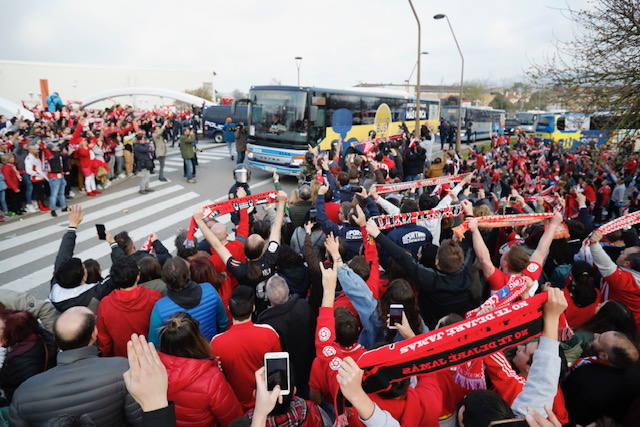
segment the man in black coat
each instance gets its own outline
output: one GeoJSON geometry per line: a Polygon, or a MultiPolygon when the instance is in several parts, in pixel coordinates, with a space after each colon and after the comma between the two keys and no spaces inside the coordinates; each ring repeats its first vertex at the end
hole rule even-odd
{"type": "Polygon", "coordinates": [[[140,407],[126,390],[123,375],[129,368],[128,359],[117,357],[98,357],[98,350],[95,344],[97,337],[96,320],[94,315],[87,307],[72,307],[59,317],[54,326],[54,333],[58,346],[62,350],[57,356],[57,367],[51,369],[28,379],[15,391],[9,413],[10,425],[19,427],[37,425],[45,425],[49,420],[64,415],[74,415],[79,416],[86,414],[98,426],[142,425],[142,412],[140,407]]]}
{"type": "Polygon", "coordinates": [[[295,372],[294,378],[298,396],[308,398],[308,385],[311,365],[315,356],[314,343],[314,335],[315,327],[310,307],[306,299],[302,298],[296,294],[289,296],[289,288],[285,279],[277,274],[268,280],[265,289],[266,294],[271,306],[259,315],[256,323],[268,324],[275,329],[280,338],[283,351],[289,352],[291,369],[295,372]]]}

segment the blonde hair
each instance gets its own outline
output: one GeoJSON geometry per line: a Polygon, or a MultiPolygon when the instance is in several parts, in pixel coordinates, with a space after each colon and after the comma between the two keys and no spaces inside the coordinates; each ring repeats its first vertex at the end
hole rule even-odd
{"type": "Polygon", "coordinates": [[[484,204],[482,204],[477,206],[473,207],[473,210],[474,216],[478,217],[489,216],[492,214],[488,206],[484,204]]]}
{"type": "Polygon", "coordinates": [[[12,158],[13,160],[14,158],[13,154],[8,153],[0,156],[0,162],[4,164],[8,164],[12,158]]]}

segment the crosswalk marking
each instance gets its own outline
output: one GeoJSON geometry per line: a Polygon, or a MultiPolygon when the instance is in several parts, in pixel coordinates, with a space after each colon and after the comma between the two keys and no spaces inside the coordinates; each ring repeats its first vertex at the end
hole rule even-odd
{"type": "MultiPolygon", "coordinates": [[[[147,207],[139,210],[136,210],[129,214],[116,218],[104,223],[106,229],[110,231],[114,230],[163,211],[163,210],[197,197],[198,193],[190,192],[147,207]]],[[[6,272],[15,268],[19,265],[21,260],[27,259],[32,261],[41,258],[52,255],[58,250],[60,240],[56,240],[49,242],[11,257],[6,258],[0,261],[0,273],[6,272]]],[[[77,233],[76,244],[95,237],[96,233],[95,228],[89,228],[77,233]]]]}
{"type": "MultiPolygon", "coordinates": [[[[85,200],[80,203],[76,203],[72,200],[67,202],[68,205],[72,205],[79,204],[84,209],[86,209],[127,196],[128,195],[138,192],[139,188],[137,186],[107,194],[100,195],[96,197],[85,200]]],[[[41,223],[51,219],[49,213],[43,213],[22,220],[3,225],[0,228],[0,236],[17,230],[26,227],[41,223]]],[[[163,182],[157,181],[150,182],[150,187],[153,188],[164,184],[163,182]]]]}
{"type": "MultiPolygon", "coordinates": [[[[88,223],[105,216],[116,214],[125,209],[130,209],[139,204],[147,203],[152,200],[163,197],[183,189],[183,187],[178,185],[174,185],[135,199],[129,200],[113,205],[107,207],[85,215],[83,221],[88,223]]],[[[15,237],[0,241],[0,252],[11,248],[23,242],[27,242],[54,234],[66,228],[67,221],[46,227],[30,232],[25,233],[15,237]]]]}
{"type": "MultiPolygon", "coordinates": [[[[161,241],[172,254],[175,250],[174,242],[176,228],[186,228],[189,218],[197,207],[227,199],[225,194],[213,200],[194,200],[198,195],[192,192],[176,197],[176,193],[172,191],[166,195],[170,199],[105,222],[105,227],[113,233],[118,227],[127,228],[131,237],[136,244],[140,244],[149,234],[170,235],[161,241]],[[195,201],[192,205],[163,216],[158,214],[171,207],[183,205],[190,200],[195,201]],[[147,219],[158,218],[151,222],[143,222],[147,219]]],[[[10,270],[21,269],[32,272],[10,282],[0,283],[3,289],[8,289],[20,292],[28,291],[46,285],[53,275],[53,261],[59,247],[61,234],[66,231],[61,226],[65,224],[59,221],[53,226],[58,228],[60,235],[51,234],[43,239],[44,243],[33,249],[23,251],[17,256],[0,260],[0,273],[10,270]],[[33,271],[34,267],[28,268],[29,265],[34,265],[37,270],[33,271]]],[[[85,220],[76,234],[76,253],[73,255],[83,260],[93,258],[99,262],[106,273],[110,267],[110,248],[108,244],[95,238],[95,230],[91,224],[85,230],[87,219],[98,219],[102,217],[114,216],[114,208],[105,207],[85,216],[85,220]]],[[[272,180],[268,178],[251,185],[252,189],[269,184],[272,180]]],[[[139,201],[143,203],[149,200],[147,196],[129,200],[130,207],[139,201]]],[[[162,191],[167,191],[176,186],[170,185],[150,195],[154,195],[162,191]]],[[[225,223],[229,221],[229,214],[218,218],[218,220],[225,223]]],[[[127,190],[124,196],[138,191],[137,186],[127,190]]],[[[99,199],[92,200],[92,206],[98,205],[99,199]]],[[[166,184],[154,180],[155,186],[166,184]]],[[[119,193],[122,197],[124,190],[113,194],[119,193]]],[[[35,242],[42,237],[37,235],[35,242]]],[[[117,198],[112,196],[110,200],[117,198]]]]}

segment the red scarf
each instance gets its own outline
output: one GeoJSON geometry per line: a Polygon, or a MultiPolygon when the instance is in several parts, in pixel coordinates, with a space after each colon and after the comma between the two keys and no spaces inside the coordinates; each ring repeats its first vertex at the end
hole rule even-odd
{"type": "MultiPolygon", "coordinates": [[[[214,217],[241,210],[261,205],[277,202],[278,191],[270,191],[261,193],[214,203],[204,207],[204,218],[214,217]]],[[[194,217],[191,218],[184,245],[188,248],[194,247],[194,236],[197,226],[194,217]]]]}
{"type": "Polygon", "coordinates": [[[380,230],[384,230],[407,224],[414,223],[420,221],[456,217],[463,214],[463,210],[461,205],[454,205],[443,208],[398,214],[394,215],[383,215],[375,216],[371,218],[376,224],[380,230]]]}
{"type": "Polygon", "coordinates": [[[416,188],[440,185],[447,183],[459,182],[469,174],[459,174],[457,175],[450,175],[414,181],[410,181],[392,184],[378,184],[374,186],[375,189],[378,194],[401,191],[416,188]]]}

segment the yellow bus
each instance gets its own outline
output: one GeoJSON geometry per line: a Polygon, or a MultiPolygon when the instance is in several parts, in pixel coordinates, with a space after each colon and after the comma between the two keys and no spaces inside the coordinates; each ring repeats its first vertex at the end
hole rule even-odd
{"type": "MultiPolygon", "coordinates": [[[[356,89],[342,90],[308,87],[282,86],[254,86],[250,88],[249,101],[249,141],[245,162],[254,168],[291,175],[298,175],[309,145],[324,150],[330,149],[332,142],[342,137],[344,147],[367,138],[374,125],[376,114],[381,107],[390,114],[387,130],[387,135],[397,134],[403,122],[411,132],[415,125],[415,98],[403,93],[380,90],[364,90],[356,89]]],[[[437,129],[440,116],[439,99],[421,99],[420,123],[428,126],[433,134],[437,129]]]]}

